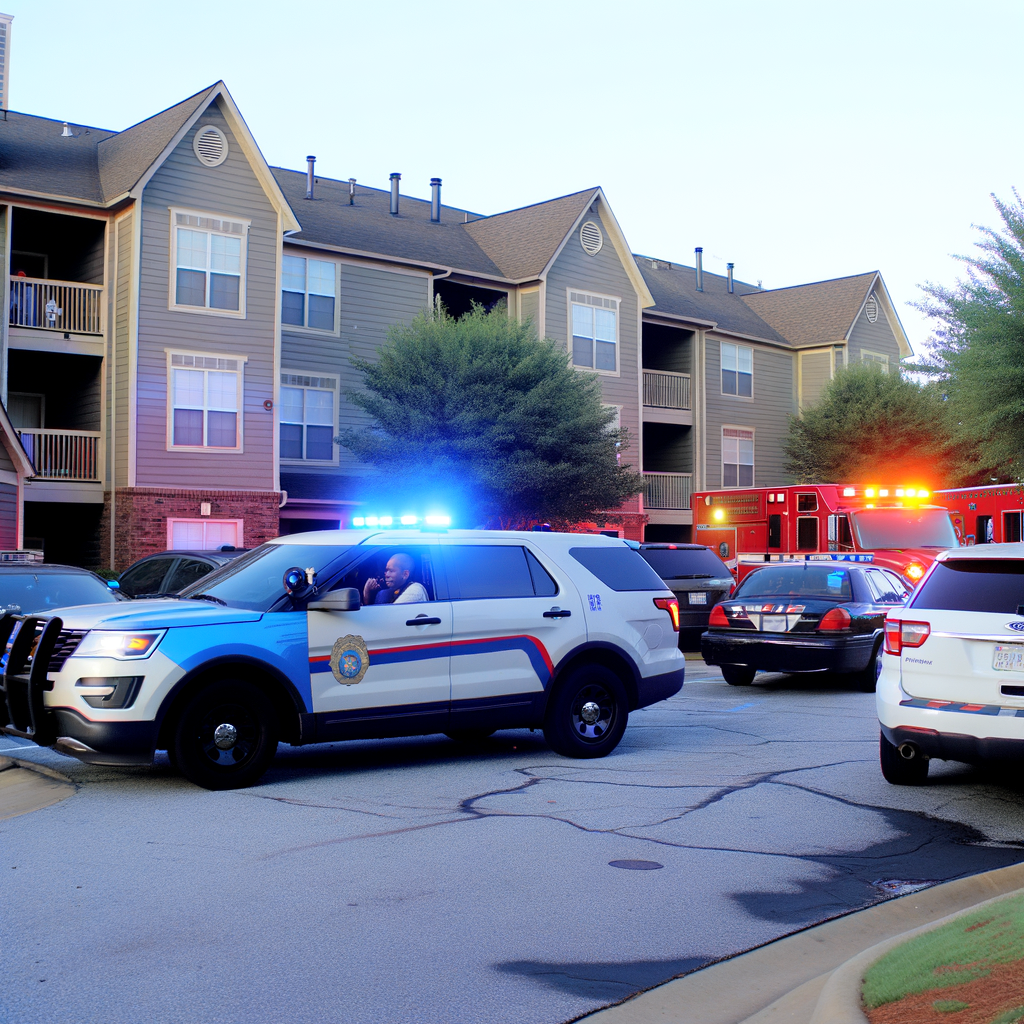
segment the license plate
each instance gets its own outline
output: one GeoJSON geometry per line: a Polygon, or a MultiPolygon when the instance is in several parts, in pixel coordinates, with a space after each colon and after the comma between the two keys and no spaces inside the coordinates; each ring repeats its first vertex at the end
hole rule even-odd
{"type": "Polygon", "coordinates": [[[781,615],[763,615],[762,620],[762,631],[780,632],[787,631],[787,616],[783,614],[781,615]]]}
{"type": "Polygon", "coordinates": [[[1024,645],[996,645],[994,653],[993,666],[994,670],[1011,671],[1024,671],[1024,645]]]}
{"type": "Polygon", "coordinates": [[[707,605],[707,594],[704,592],[688,592],[688,601],[690,605],[707,605]]]}

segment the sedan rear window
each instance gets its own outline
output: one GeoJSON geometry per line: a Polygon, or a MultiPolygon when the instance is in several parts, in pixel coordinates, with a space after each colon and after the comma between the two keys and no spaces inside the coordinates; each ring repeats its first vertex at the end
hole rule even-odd
{"type": "Polygon", "coordinates": [[[729,570],[721,560],[707,548],[691,549],[641,548],[640,554],[663,580],[695,578],[725,578],[730,576],[729,570]]]}
{"type": "Polygon", "coordinates": [[[734,593],[733,597],[770,596],[785,596],[833,598],[846,601],[853,600],[849,569],[827,564],[798,563],[794,565],[771,566],[753,571],[742,582],[734,593]]]}
{"type": "Polygon", "coordinates": [[[921,585],[911,602],[912,608],[1014,614],[1024,602],[1024,560],[974,559],[953,559],[936,563],[933,571],[921,585]]]}
{"type": "Polygon", "coordinates": [[[666,585],[639,553],[628,547],[592,547],[571,547],[569,554],[606,585],[615,591],[666,591],[666,585]]]}

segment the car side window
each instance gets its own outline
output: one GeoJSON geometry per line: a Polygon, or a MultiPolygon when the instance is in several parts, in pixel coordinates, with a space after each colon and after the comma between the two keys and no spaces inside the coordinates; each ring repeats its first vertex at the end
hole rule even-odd
{"type": "Polygon", "coordinates": [[[535,556],[527,548],[526,557],[531,576],[533,581],[535,594],[542,597],[556,596],[558,592],[558,585],[535,556]]]}
{"type": "Polygon", "coordinates": [[[873,602],[881,604],[898,604],[903,601],[906,593],[902,586],[893,575],[877,569],[868,569],[864,573],[873,602]]]}
{"type": "Polygon", "coordinates": [[[437,570],[437,546],[399,544],[390,546],[377,546],[358,549],[360,560],[345,571],[330,587],[331,591],[350,588],[357,589],[364,604],[419,603],[438,600],[437,570]],[[391,576],[387,573],[392,563],[391,576]],[[407,569],[408,576],[403,575],[407,569]]]}
{"type": "Polygon", "coordinates": [[[911,589],[896,573],[885,570],[881,570],[882,574],[889,582],[892,587],[893,591],[897,596],[897,603],[902,603],[910,593],[911,589]]]}
{"type": "Polygon", "coordinates": [[[182,558],[174,569],[164,588],[169,593],[175,593],[211,572],[214,566],[203,560],[192,558],[182,558]]]}
{"type": "Polygon", "coordinates": [[[554,582],[535,558],[534,562],[542,574],[539,581],[541,592],[536,589],[527,552],[523,547],[508,545],[455,545],[445,548],[445,562],[453,599],[459,600],[517,598],[540,596],[550,596],[550,589],[554,582]]]}
{"type": "Polygon", "coordinates": [[[163,587],[163,581],[174,560],[173,556],[164,558],[155,558],[132,567],[119,578],[120,590],[130,597],[161,592],[163,587]]]}

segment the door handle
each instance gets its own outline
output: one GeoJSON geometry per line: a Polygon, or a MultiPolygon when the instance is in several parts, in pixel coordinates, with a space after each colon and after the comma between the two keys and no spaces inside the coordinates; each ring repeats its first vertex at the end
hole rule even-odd
{"type": "Polygon", "coordinates": [[[552,609],[543,613],[543,617],[550,618],[562,618],[571,616],[571,610],[565,609],[559,609],[552,609]]]}
{"type": "Polygon", "coordinates": [[[437,617],[430,617],[423,615],[406,621],[406,626],[432,625],[437,624],[441,624],[441,618],[437,617]]]}

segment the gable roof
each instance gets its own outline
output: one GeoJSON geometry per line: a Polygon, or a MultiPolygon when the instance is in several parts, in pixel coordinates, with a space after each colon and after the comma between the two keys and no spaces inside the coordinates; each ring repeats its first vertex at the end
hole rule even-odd
{"type": "Polygon", "coordinates": [[[846,340],[879,274],[873,272],[842,278],[749,294],[743,297],[743,302],[761,318],[787,339],[793,347],[826,346],[846,340]]]}

